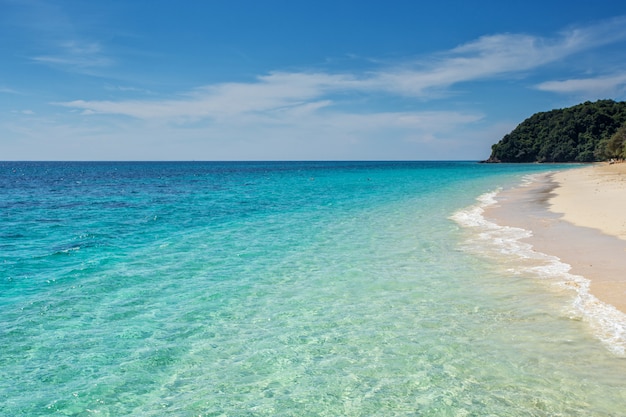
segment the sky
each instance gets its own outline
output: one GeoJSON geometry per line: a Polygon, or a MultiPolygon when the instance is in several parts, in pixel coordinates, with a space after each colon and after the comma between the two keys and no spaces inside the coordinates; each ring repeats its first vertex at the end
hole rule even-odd
{"type": "Polygon", "coordinates": [[[0,160],[481,160],[489,157],[491,146],[533,113],[601,99],[626,100],[626,3],[622,0],[567,0],[379,1],[217,0],[195,1],[135,0],[0,0],[0,160]]]}

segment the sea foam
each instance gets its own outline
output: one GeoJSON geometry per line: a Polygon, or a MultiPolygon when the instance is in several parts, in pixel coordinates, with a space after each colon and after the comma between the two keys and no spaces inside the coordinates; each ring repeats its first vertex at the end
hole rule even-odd
{"type": "MultiPolygon", "coordinates": [[[[533,236],[532,231],[520,228],[497,224],[484,217],[485,209],[498,204],[497,197],[501,190],[497,190],[480,195],[476,204],[458,211],[452,215],[451,219],[470,232],[462,245],[464,250],[490,258],[505,264],[508,271],[516,275],[527,275],[550,282],[558,286],[575,292],[571,305],[567,306],[565,313],[569,318],[583,320],[588,323],[594,334],[616,356],[626,357],[626,315],[615,307],[601,301],[590,293],[590,281],[585,277],[570,273],[571,266],[555,256],[536,251],[532,245],[521,240],[533,236]]],[[[522,186],[527,186],[535,180],[536,176],[530,175],[523,178],[522,186]]]]}

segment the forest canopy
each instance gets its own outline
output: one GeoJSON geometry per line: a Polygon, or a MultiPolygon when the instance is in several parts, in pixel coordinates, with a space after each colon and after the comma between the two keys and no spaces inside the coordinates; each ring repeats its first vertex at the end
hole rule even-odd
{"type": "Polygon", "coordinates": [[[616,102],[612,100],[601,100],[594,102],[586,102],[572,107],[537,113],[528,118],[493,146],[491,155],[486,162],[593,162],[626,157],[626,102],[616,102]]]}

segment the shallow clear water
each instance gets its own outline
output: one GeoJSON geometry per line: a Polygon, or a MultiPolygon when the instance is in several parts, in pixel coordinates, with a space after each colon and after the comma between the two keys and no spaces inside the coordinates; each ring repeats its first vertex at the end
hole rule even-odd
{"type": "Polygon", "coordinates": [[[626,362],[605,344],[585,319],[570,314],[575,294],[556,290],[532,274],[511,270],[512,257],[493,258],[475,230],[453,220],[473,205],[481,194],[520,182],[525,174],[556,168],[534,165],[483,165],[469,162],[343,163],[0,163],[0,415],[15,416],[164,416],[372,416],[416,415],[431,416],[619,416],[626,408],[626,362]]]}

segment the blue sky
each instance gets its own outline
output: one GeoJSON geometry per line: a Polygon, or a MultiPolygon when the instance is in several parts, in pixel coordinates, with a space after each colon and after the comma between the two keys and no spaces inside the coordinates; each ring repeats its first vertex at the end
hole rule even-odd
{"type": "Polygon", "coordinates": [[[0,0],[0,160],[475,160],[488,158],[491,145],[533,113],[600,99],[626,100],[626,2],[620,1],[466,1],[260,1],[163,1],[0,0]]]}

